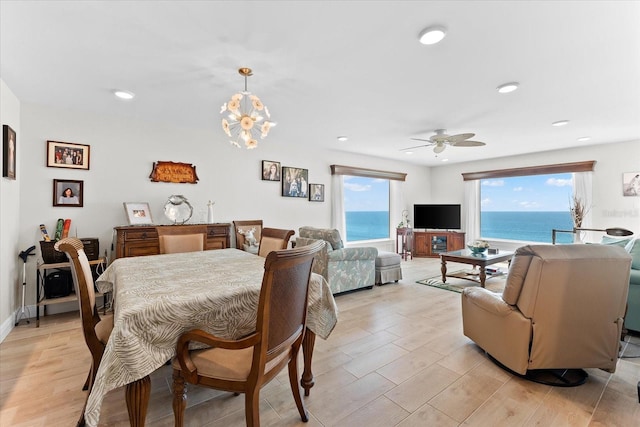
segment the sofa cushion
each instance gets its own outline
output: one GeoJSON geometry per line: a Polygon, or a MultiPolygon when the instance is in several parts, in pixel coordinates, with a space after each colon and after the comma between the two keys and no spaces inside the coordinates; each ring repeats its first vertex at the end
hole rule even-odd
{"type": "Polygon", "coordinates": [[[635,270],[640,270],[640,239],[633,239],[625,248],[629,253],[632,257],[632,264],[631,268],[635,270]]]}
{"type": "Polygon", "coordinates": [[[640,269],[631,269],[630,274],[630,285],[639,286],[640,286],[640,269]]]}
{"type": "Polygon", "coordinates": [[[331,245],[331,249],[335,250],[344,248],[344,246],[339,232],[337,229],[319,228],[305,226],[299,228],[299,235],[302,237],[323,240],[327,241],[331,245]]]}

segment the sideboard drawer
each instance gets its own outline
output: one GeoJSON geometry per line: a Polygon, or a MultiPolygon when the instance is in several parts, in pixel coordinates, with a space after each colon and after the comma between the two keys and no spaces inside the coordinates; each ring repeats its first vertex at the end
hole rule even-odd
{"type": "Polygon", "coordinates": [[[148,240],[151,239],[157,240],[158,236],[157,231],[151,227],[146,228],[141,230],[128,230],[123,233],[124,239],[126,241],[148,240]]]}

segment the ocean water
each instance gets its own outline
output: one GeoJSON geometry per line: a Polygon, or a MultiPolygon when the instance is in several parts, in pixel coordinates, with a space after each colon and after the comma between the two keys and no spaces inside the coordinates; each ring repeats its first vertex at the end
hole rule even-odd
{"type": "MultiPolygon", "coordinates": [[[[569,211],[552,211],[550,212],[481,212],[481,237],[490,238],[547,243],[552,243],[552,229],[570,230],[574,227],[569,211]]],[[[389,227],[388,212],[382,211],[353,211],[346,213],[347,241],[357,241],[389,238],[389,227]]],[[[557,233],[557,243],[573,243],[573,233],[557,233]]]]}
{"type": "Polygon", "coordinates": [[[346,217],[347,241],[351,242],[356,241],[389,238],[389,215],[388,211],[346,211],[346,217]]]}
{"type": "MultiPolygon", "coordinates": [[[[481,236],[484,238],[494,238],[537,242],[548,243],[552,243],[552,229],[570,230],[574,227],[571,215],[568,211],[553,211],[551,212],[481,212],[481,236]]],[[[571,243],[574,237],[572,233],[558,233],[556,237],[556,242],[561,243],[571,243]]]]}

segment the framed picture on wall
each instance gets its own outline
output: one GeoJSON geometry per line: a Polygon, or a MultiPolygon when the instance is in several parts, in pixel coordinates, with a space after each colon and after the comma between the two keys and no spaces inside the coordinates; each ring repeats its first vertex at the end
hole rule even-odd
{"type": "Polygon", "coordinates": [[[322,184],[309,184],[309,200],[315,202],[324,202],[324,185],[322,184]]]}
{"type": "Polygon", "coordinates": [[[89,170],[90,158],[90,146],[81,144],[70,143],[54,141],[47,141],[47,166],[52,167],[78,169],[89,170]]]}
{"type": "Polygon", "coordinates": [[[262,174],[262,180],[273,181],[279,182],[281,175],[281,167],[280,162],[271,161],[263,160],[262,163],[261,176],[262,174]]]}
{"type": "Polygon", "coordinates": [[[306,169],[289,167],[282,167],[282,196],[286,197],[308,198],[308,170],[306,169]]]}
{"type": "Polygon", "coordinates": [[[73,180],[63,180],[53,179],[53,206],[78,207],[83,207],[83,181],[73,180]]]}
{"type": "Polygon", "coordinates": [[[2,176],[12,180],[16,180],[16,144],[17,140],[15,131],[9,125],[3,125],[3,153],[2,176]]]}
{"type": "Polygon", "coordinates": [[[626,196],[631,196],[640,197],[640,172],[632,172],[628,173],[623,173],[623,194],[626,198],[626,196]]]}
{"type": "Polygon", "coordinates": [[[123,202],[129,225],[153,224],[150,208],[147,202],[123,202]]]}

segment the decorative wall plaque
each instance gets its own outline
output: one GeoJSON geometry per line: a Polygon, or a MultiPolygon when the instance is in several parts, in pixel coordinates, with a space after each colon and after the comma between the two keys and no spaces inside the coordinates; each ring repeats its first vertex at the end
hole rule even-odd
{"type": "Polygon", "coordinates": [[[149,177],[152,182],[160,182],[187,183],[196,184],[199,179],[196,173],[195,166],[191,164],[167,161],[158,161],[153,163],[153,169],[149,177]]]}

